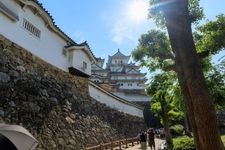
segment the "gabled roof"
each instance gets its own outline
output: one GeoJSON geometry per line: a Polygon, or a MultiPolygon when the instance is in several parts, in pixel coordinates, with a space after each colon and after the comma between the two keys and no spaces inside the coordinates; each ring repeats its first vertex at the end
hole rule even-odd
{"type": "Polygon", "coordinates": [[[120,58],[129,57],[131,56],[127,56],[121,53],[119,48],[117,52],[118,53],[113,54],[115,55],[109,56],[109,58],[120,58]]]}
{"type": "MultiPolygon", "coordinates": [[[[132,68],[126,72],[128,73],[132,71],[135,71],[136,73],[140,73],[140,71],[136,69],[132,68]]],[[[141,74],[142,74],[142,73],[141,72],[141,74]]]]}
{"type": "Polygon", "coordinates": [[[92,62],[96,62],[96,61],[95,57],[90,48],[87,42],[87,41],[84,42],[79,44],[75,43],[67,46],[65,46],[66,50],[75,50],[80,49],[84,50],[84,51],[88,56],[91,60],[92,62]]]}
{"type": "Polygon", "coordinates": [[[104,59],[100,57],[96,58],[97,63],[98,62],[100,62],[104,63],[105,59],[104,59]]]}
{"type": "Polygon", "coordinates": [[[108,59],[107,67],[111,64],[111,60],[114,59],[120,58],[121,59],[126,59],[126,61],[129,61],[130,57],[131,56],[126,56],[120,52],[119,48],[117,52],[117,53],[111,56],[109,54],[108,59]]]}
{"type": "Polygon", "coordinates": [[[105,59],[103,59],[100,57],[94,59],[96,59],[96,64],[100,66],[99,67],[103,68],[104,63],[105,59]],[[99,63],[100,63],[100,64],[99,65],[99,63]]]}
{"type": "Polygon", "coordinates": [[[119,49],[118,49],[117,53],[112,56],[113,57],[127,57],[125,55],[121,53],[119,49]]]}

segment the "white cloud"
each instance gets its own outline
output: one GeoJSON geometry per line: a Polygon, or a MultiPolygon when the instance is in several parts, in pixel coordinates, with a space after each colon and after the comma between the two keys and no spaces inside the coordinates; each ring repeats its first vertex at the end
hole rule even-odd
{"type": "Polygon", "coordinates": [[[117,10],[114,15],[116,16],[110,22],[112,23],[111,26],[110,34],[112,41],[118,44],[119,45],[123,43],[124,41],[128,40],[136,43],[141,34],[147,32],[150,28],[154,26],[153,22],[152,21],[147,19],[148,9],[148,0],[125,0],[120,3],[122,9],[121,10],[117,10]]]}

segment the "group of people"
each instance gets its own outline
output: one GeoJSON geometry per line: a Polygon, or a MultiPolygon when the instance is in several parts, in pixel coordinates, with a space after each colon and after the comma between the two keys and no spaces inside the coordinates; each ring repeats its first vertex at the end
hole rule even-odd
{"type": "Polygon", "coordinates": [[[155,137],[155,132],[153,128],[149,128],[147,131],[147,132],[140,131],[138,134],[138,138],[140,142],[141,146],[141,148],[142,150],[146,150],[147,148],[147,144],[148,142],[148,146],[152,149],[150,150],[155,150],[155,139],[154,141],[155,137]]]}

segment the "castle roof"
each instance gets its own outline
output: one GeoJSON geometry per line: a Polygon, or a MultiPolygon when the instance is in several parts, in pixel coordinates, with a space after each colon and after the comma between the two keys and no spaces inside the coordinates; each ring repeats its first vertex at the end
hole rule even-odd
{"type": "Polygon", "coordinates": [[[84,51],[93,62],[96,62],[95,56],[94,55],[90,48],[89,43],[88,45],[87,41],[81,43],[80,44],[76,43],[74,43],[72,44],[64,47],[67,49],[71,48],[76,47],[74,48],[78,47],[83,49],[84,51]]]}
{"type": "Polygon", "coordinates": [[[106,60],[100,57],[99,57],[95,59],[97,60],[95,61],[100,62],[104,62],[106,60]]]}
{"type": "Polygon", "coordinates": [[[117,52],[118,53],[113,54],[115,55],[109,56],[109,58],[128,58],[126,57],[130,58],[130,56],[127,56],[121,53],[119,48],[117,52]]]}

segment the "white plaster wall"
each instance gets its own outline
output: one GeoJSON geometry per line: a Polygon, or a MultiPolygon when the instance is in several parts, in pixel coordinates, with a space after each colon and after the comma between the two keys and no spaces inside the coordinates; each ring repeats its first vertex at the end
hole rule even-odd
{"type": "Polygon", "coordinates": [[[123,84],[123,86],[118,87],[121,89],[145,89],[145,87],[143,85],[139,84],[137,83],[139,82],[132,82],[133,83],[130,82],[119,82],[123,84]],[[132,83],[130,84],[132,84],[132,86],[128,86],[128,84],[132,83]]]}
{"type": "Polygon", "coordinates": [[[19,21],[15,22],[11,21],[11,20],[1,13],[0,14],[0,23],[1,27],[0,30],[0,34],[1,34],[13,42],[16,43],[25,49],[49,63],[57,67],[66,71],[68,71],[67,66],[67,57],[62,54],[63,47],[66,46],[66,41],[48,29],[45,25],[44,21],[38,16],[34,15],[32,11],[27,7],[26,6],[23,10],[19,5],[18,7],[18,4],[11,0],[1,0],[3,4],[4,4],[9,8],[16,14],[19,16],[19,21]],[[41,30],[41,35],[40,39],[36,37],[30,33],[25,29],[22,27],[23,17],[27,20],[40,30],[41,30]]]}
{"type": "Polygon", "coordinates": [[[16,3],[12,0],[1,0],[1,2],[5,5],[12,11],[16,14],[18,13],[19,9],[16,5],[16,3]]]}
{"type": "Polygon", "coordinates": [[[94,83],[89,84],[89,92],[91,97],[100,102],[105,104],[110,107],[117,110],[131,115],[141,117],[143,118],[143,110],[141,108],[135,107],[135,105],[123,99],[117,97],[117,99],[111,92],[110,94],[107,92],[103,92],[100,87],[98,88],[92,85],[94,83]]]}
{"type": "Polygon", "coordinates": [[[112,93],[128,101],[129,101],[133,102],[131,101],[140,102],[148,102],[152,100],[152,98],[150,96],[138,94],[127,94],[120,92],[116,92],[112,93]]]}
{"type": "Polygon", "coordinates": [[[72,52],[74,53],[73,56],[74,54],[73,59],[73,66],[81,71],[87,73],[85,74],[91,75],[91,62],[88,57],[86,53],[82,50],[81,49],[77,49],[72,52]],[[84,70],[83,67],[83,62],[86,62],[87,64],[87,69],[84,70]]]}

